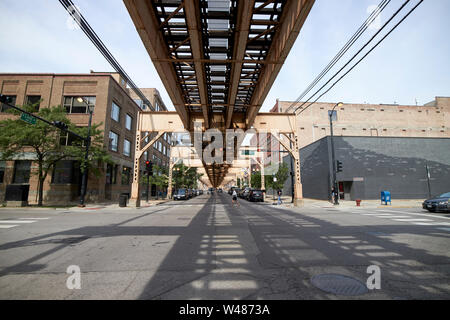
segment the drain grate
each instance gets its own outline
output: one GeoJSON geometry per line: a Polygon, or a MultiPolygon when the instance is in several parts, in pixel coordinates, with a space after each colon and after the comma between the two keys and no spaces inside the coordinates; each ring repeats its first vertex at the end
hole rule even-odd
{"type": "Polygon", "coordinates": [[[367,287],[363,283],[356,279],[347,276],[335,274],[323,274],[312,277],[311,281],[313,285],[319,289],[332,294],[348,296],[355,296],[364,294],[368,292],[367,287]]]}

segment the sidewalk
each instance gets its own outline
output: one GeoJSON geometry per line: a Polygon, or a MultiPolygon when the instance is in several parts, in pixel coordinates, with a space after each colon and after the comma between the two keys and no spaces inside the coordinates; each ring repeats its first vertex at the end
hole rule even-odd
{"type": "MultiPolygon", "coordinates": [[[[412,200],[408,199],[404,200],[400,199],[398,200],[392,200],[392,203],[387,205],[381,204],[381,200],[362,200],[360,206],[362,208],[422,208],[423,199],[414,199],[412,200]]],[[[309,199],[303,199],[304,203],[304,207],[332,208],[336,206],[330,202],[325,200],[309,199]]],[[[339,200],[339,207],[344,208],[358,208],[355,201],[351,201],[339,200]]],[[[294,207],[292,203],[291,204],[292,197],[284,196],[282,198],[282,206],[287,207],[294,207]]],[[[277,196],[274,201],[272,195],[266,195],[265,199],[265,203],[273,205],[277,203],[277,196]]]]}
{"type": "MultiPolygon", "coordinates": [[[[100,203],[87,203],[85,208],[79,208],[77,203],[71,203],[65,206],[63,205],[60,206],[56,205],[38,207],[35,205],[24,207],[14,207],[0,206],[0,210],[4,209],[5,210],[59,210],[70,211],[89,210],[112,209],[128,209],[132,208],[137,209],[134,207],[130,207],[128,202],[127,207],[123,208],[120,207],[118,202],[104,202],[100,203]]],[[[172,200],[161,199],[163,200],[148,200],[150,201],[141,200],[141,204],[140,208],[146,208],[164,203],[172,200]]]]}

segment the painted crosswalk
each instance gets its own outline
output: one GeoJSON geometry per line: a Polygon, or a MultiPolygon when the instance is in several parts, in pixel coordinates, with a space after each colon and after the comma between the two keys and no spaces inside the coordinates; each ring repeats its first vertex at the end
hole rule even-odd
{"type": "Polygon", "coordinates": [[[41,221],[45,221],[51,218],[18,218],[16,219],[4,219],[0,220],[0,229],[8,229],[16,227],[23,225],[26,225],[41,221]]]}
{"type": "Polygon", "coordinates": [[[400,222],[408,223],[419,226],[428,226],[441,227],[437,229],[445,231],[450,231],[450,228],[444,228],[450,226],[450,222],[443,222],[446,220],[440,220],[443,219],[450,220],[450,217],[446,217],[422,213],[408,212],[396,210],[374,210],[367,211],[369,210],[351,211],[352,214],[359,214],[366,217],[375,218],[400,222]]]}

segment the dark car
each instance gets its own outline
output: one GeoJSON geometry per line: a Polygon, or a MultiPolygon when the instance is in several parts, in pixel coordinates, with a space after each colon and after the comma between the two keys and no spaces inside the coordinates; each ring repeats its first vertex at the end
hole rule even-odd
{"type": "Polygon", "coordinates": [[[426,200],[423,203],[423,209],[425,209],[431,212],[441,211],[450,212],[449,203],[450,205],[450,192],[448,192],[434,198],[426,200]]]}
{"type": "Polygon", "coordinates": [[[175,199],[173,200],[187,200],[189,198],[188,191],[185,189],[178,189],[174,194],[173,198],[175,199]]]}
{"type": "Polygon", "coordinates": [[[262,202],[264,201],[263,194],[262,190],[251,190],[249,196],[248,195],[248,200],[252,202],[262,202]]]}
{"type": "Polygon", "coordinates": [[[218,193],[222,193],[223,191],[220,187],[218,190],[218,193]]]}

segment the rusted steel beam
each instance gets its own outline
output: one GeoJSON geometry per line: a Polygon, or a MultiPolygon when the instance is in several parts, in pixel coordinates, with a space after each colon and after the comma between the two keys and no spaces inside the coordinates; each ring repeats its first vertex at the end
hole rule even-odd
{"type": "Polygon", "coordinates": [[[160,24],[156,16],[150,1],[144,0],[124,0],[124,3],[147,50],[162,81],[170,97],[186,128],[190,128],[189,114],[184,106],[184,101],[181,88],[177,83],[177,77],[176,72],[172,63],[158,60],[168,58],[168,47],[159,28],[160,24]]]}
{"type": "Polygon", "coordinates": [[[248,0],[246,1],[240,1],[238,7],[238,14],[237,12],[238,19],[235,34],[233,53],[233,58],[236,62],[233,63],[231,71],[228,99],[228,105],[226,113],[226,128],[230,128],[235,103],[241,75],[242,71],[242,67],[244,59],[248,37],[250,29],[250,24],[253,12],[255,0],[248,0]]]}
{"type": "MultiPolygon", "coordinates": [[[[191,40],[191,46],[192,54],[194,59],[200,59],[204,58],[203,46],[202,41],[201,28],[200,11],[199,2],[194,0],[185,0],[184,7],[189,36],[191,40]]],[[[204,66],[201,62],[194,62],[201,103],[204,104],[203,109],[203,113],[205,120],[206,127],[209,127],[210,123],[208,109],[206,105],[208,103],[208,99],[206,81],[206,76],[204,66]]]]}
{"type": "Polygon", "coordinates": [[[247,127],[251,127],[259,110],[279,73],[283,64],[291,49],[315,1],[316,0],[289,0],[285,5],[282,16],[266,60],[279,62],[275,64],[265,65],[260,76],[258,84],[252,98],[251,105],[257,105],[258,107],[249,109],[247,115],[247,127]]]}

